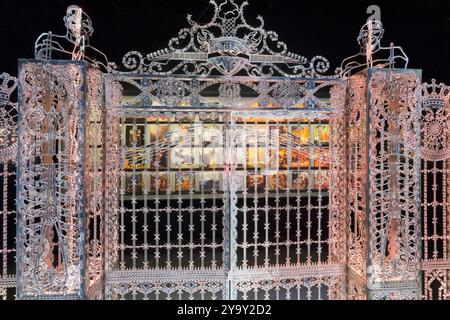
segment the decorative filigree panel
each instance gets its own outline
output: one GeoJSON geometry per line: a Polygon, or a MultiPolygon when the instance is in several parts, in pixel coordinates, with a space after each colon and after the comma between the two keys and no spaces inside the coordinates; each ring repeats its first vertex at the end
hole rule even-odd
{"type": "Polygon", "coordinates": [[[339,265],[325,264],[319,265],[313,264],[301,266],[280,268],[275,267],[262,270],[252,268],[236,271],[234,285],[237,291],[237,299],[248,300],[339,300],[345,299],[345,271],[344,267],[339,265]]]}
{"type": "MultiPolygon", "coordinates": [[[[105,139],[104,144],[104,155],[108,155],[104,158],[104,164],[105,172],[109,173],[105,175],[104,196],[105,220],[104,256],[105,262],[105,299],[112,299],[112,294],[109,284],[110,278],[109,274],[118,264],[118,259],[119,231],[117,227],[119,222],[118,217],[119,209],[119,179],[120,157],[119,147],[120,133],[119,120],[117,116],[109,112],[105,112],[105,130],[104,135],[105,139]]],[[[116,100],[112,97],[107,96],[107,103],[111,103],[116,100]]]]}
{"type": "Polygon", "coordinates": [[[15,265],[16,251],[15,247],[16,243],[15,237],[16,217],[15,194],[16,174],[17,134],[17,104],[14,102],[17,85],[17,79],[5,73],[0,75],[0,186],[2,201],[0,208],[0,299],[13,299],[15,295],[16,280],[15,275],[16,266],[15,265]]]}
{"type": "Polygon", "coordinates": [[[109,276],[108,286],[114,299],[123,300],[212,300],[223,299],[226,286],[224,275],[222,270],[189,270],[188,269],[171,271],[165,270],[152,270],[151,275],[147,270],[124,271],[112,272],[109,276]]]}
{"type": "Polygon", "coordinates": [[[84,179],[86,203],[85,207],[86,213],[86,295],[89,299],[103,298],[104,268],[104,220],[103,157],[105,156],[103,152],[104,116],[104,103],[103,74],[95,68],[89,68],[87,72],[87,79],[88,83],[87,94],[86,157],[84,171],[84,179]]]}
{"type": "Polygon", "coordinates": [[[215,77],[187,78],[183,76],[161,77],[154,76],[108,75],[106,77],[124,88],[126,94],[119,96],[120,101],[114,107],[150,107],[155,109],[167,107],[217,108],[236,109],[248,108],[261,109],[267,108],[271,110],[280,109],[312,109],[325,112],[339,108],[343,109],[344,104],[337,106],[330,103],[330,91],[341,84],[341,80],[317,80],[293,79],[289,80],[277,78],[269,79],[261,78],[237,77],[230,80],[223,77],[215,77]]]}
{"type": "Polygon", "coordinates": [[[348,298],[358,300],[366,298],[366,245],[367,241],[366,224],[366,200],[368,168],[367,163],[367,144],[366,140],[367,130],[367,94],[366,85],[367,77],[363,73],[352,76],[348,81],[347,104],[348,138],[347,142],[348,146],[348,175],[349,179],[348,192],[348,208],[349,212],[348,223],[348,241],[347,262],[349,270],[348,278],[348,298]]]}
{"type": "Polygon", "coordinates": [[[368,91],[369,111],[368,153],[369,167],[368,237],[367,241],[368,249],[368,297],[372,299],[419,299],[421,290],[420,276],[421,256],[420,233],[420,106],[421,95],[420,73],[413,71],[399,71],[387,69],[369,69],[368,91]]]}
{"type": "Polygon", "coordinates": [[[423,293],[424,299],[443,300],[450,298],[449,291],[450,287],[449,278],[450,269],[449,252],[449,209],[448,205],[449,191],[449,165],[450,151],[449,147],[450,137],[449,125],[450,89],[443,84],[437,84],[434,80],[432,84],[423,84],[422,139],[423,151],[422,172],[422,208],[423,260],[423,293]]]}
{"type": "Polygon", "coordinates": [[[329,115],[330,131],[329,137],[330,139],[330,174],[329,172],[330,186],[329,192],[330,198],[330,215],[329,219],[330,239],[330,262],[338,264],[347,264],[347,245],[346,236],[348,232],[347,219],[347,215],[343,214],[348,211],[348,179],[347,156],[348,152],[347,139],[346,98],[347,84],[342,82],[332,87],[330,91],[330,103],[337,109],[329,115]]]}
{"type": "Polygon", "coordinates": [[[219,1],[211,0],[210,3],[214,9],[214,14],[210,22],[202,25],[194,21],[189,14],[188,19],[189,27],[180,30],[177,37],[170,40],[167,48],[153,53],[145,54],[135,51],[128,52],[122,59],[122,67],[110,62],[109,67],[109,73],[161,75],[168,76],[176,74],[184,74],[190,76],[198,76],[221,75],[229,77],[239,75],[258,77],[280,76],[285,77],[330,78],[334,75],[326,75],[330,65],[329,61],[321,56],[316,56],[311,59],[289,52],[286,44],[280,41],[278,36],[274,31],[265,31],[263,18],[259,16],[257,26],[248,25],[244,12],[248,3],[243,1],[241,5],[236,4],[234,0],[227,0],[219,1]]]}
{"type": "Polygon", "coordinates": [[[83,291],[85,272],[84,223],[85,213],[84,178],[86,111],[83,91],[86,85],[86,64],[61,62],[45,63],[23,61],[20,66],[19,83],[19,145],[17,206],[18,210],[18,298],[79,298],[84,296],[83,291]]]}

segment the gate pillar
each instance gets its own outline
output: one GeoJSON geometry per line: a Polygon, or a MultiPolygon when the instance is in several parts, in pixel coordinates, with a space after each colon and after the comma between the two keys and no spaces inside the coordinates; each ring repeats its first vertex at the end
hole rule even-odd
{"type": "Polygon", "coordinates": [[[19,62],[19,145],[17,195],[18,224],[17,231],[17,259],[18,299],[72,299],[101,298],[103,289],[102,284],[103,265],[102,260],[102,222],[103,218],[102,197],[101,142],[101,136],[102,74],[81,61],[54,61],[48,62],[29,60],[19,62]]]}
{"type": "Polygon", "coordinates": [[[369,69],[367,80],[367,146],[366,150],[367,160],[367,179],[366,192],[367,242],[366,273],[367,295],[368,299],[420,299],[421,295],[420,271],[421,267],[420,204],[420,181],[421,159],[420,136],[421,102],[421,72],[416,70],[369,69]]]}

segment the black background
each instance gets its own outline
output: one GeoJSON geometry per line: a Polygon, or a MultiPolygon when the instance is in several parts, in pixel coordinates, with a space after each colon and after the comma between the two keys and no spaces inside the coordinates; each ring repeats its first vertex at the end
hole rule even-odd
{"type": "MultiPolygon", "coordinates": [[[[403,47],[410,59],[410,67],[422,69],[424,82],[435,78],[450,85],[450,0],[381,1],[377,0],[365,1],[301,0],[251,0],[246,12],[247,21],[251,24],[257,24],[256,18],[259,13],[265,20],[267,30],[272,30],[278,33],[281,41],[286,42],[290,51],[309,57],[322,54],[331,61],[331,73],[345,57],[357,53],[359,49],[356,40],[360,28],[368,17],[366,10],[369,5],[376,4],[381,7],[384,26],[386,30],[383,44],[387,47],[391,41],[403,47]]],[[[52,31],[57,34],[65,34],[63,19],[66,7],[71,4],[78,4],[89,14],[93,21],[95,32],[91,43],[106,53],[110,60],[119,63],[126,52],[136,50],[146,53],[167,47],[168,40],[176,35],[180,29],[188,26],[186,19],[188,13],[193,15],[194,20],[201,22],[208,22],[212,16],[213,9],[208,0],[98,0],[94,1],[66,0],[0,0],[0,33],[1,37],[0,64],[0,72],[7,72],[17,75],[17,58],[33,58],[35,39],[43,32],[52,31]]]]}

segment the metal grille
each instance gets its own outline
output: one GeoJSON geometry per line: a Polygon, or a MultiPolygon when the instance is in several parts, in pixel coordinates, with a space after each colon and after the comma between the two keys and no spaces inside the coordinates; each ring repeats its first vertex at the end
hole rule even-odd
{"type": "Polygon", "coordinates": [[[0,268],[1,272],[0,277],[0,299],[13,299],[15,296],[15,291],[16,281],[15,277],[16,263],[15,259],[16,255],[15,242],[15,221],[16,215],[15,200],[15,183],[16,185],[15,162],[8,162],[0,164],[0,187],[3,193],[2,196],[3,201],[0,210],[0,225],[2,226],[0,230],[1,243],[0,248],[0,257],[1,255],[0,268]]]}
{"type": "Polygon", "coordinates": [[[271,112],[231,112],[171,111],[148,112],[136,107],[114,108],[113,102],[109,111],[113,124],[106,135],[114,138],[106,149],[115,151],[107,161],[108,170],[118,176],[111,186],[117,195],[108,192],[114,209],[109,210],[113,223],[107,225],[108,244],[112,242],[107,274],[107,297],[123,299],[224,299],[327,299],[342,294],[343,267],[336,261],[333,265],[330,253],[330,214],[330,121],[328,113],[297,111],[275,114],[271,112]],[[273,272],[280,276],[276,281],[273,272]]]}
{"type": "Polygon", "coordinates": [[[225,139],[228,118],[226,114],[186,113],[176,113],[169,112],[162,114],[149,113],[145,118],[120,117],[119,178],[118,216],[118,225],[110,228],[118,228],[118,263],[113,268],[115,277],[124,277],[131,272],[140,274],[141,281],[125,289],[116,280],[112,285],[112,291],[118,298],[169,299],[220,299],[225,296],[224,287],[226,276],[224,261],[224,231],[227,191],[227,173],[225,163],[225,139]]]}
{"type": "Polygon", "coordinates": [[[422,131],[423,154],[422,169],[422,210],[423,260],[423,298],[429,300],[442,300],[449,299],[449,274],[450,270],[449,253],[449,214],[448,201],[449,197],[448,178],[449,170],[448,165],[449,155],[449,140],[448,119],[450,90],[445,84],[437,84],[434,80],[432,84],[423,84],[423,107],[422,116],[423,120],[422,131]]]}
{"type": "Polygon", "coordinates": [[[302,266],[326,264],[329,259],[329,165],[329,124],[327,120],[292,117],[283,118],[245,114],[235,118],[235,155],[233,181],[236,188],[236,215],[237,224],[235,285],[238,299],[321,299],[328,298],[328,283],[322,278],[307,277],[302,271],[302,266]],[[268,275],[272,272],[285,275],[278,279],[268,275]]]}

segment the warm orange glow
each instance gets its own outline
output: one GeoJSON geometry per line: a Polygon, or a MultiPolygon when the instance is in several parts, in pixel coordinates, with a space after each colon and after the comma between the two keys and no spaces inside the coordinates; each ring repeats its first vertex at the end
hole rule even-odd
{"type": "Polygon", "coordinates": [[[310,127],[308,126],[303,126],[294,130],[293,133],[294,136],[300,139],[300,143],[303,144],[308,144],[310,140],[310,127]]]}
{"type": "Polygon", "coordinates": [[[292,167],[308,168],[310,165],[310,156],[307,150],[299,150],[301,151],[294,149],[292,151],[292,167]]]}

